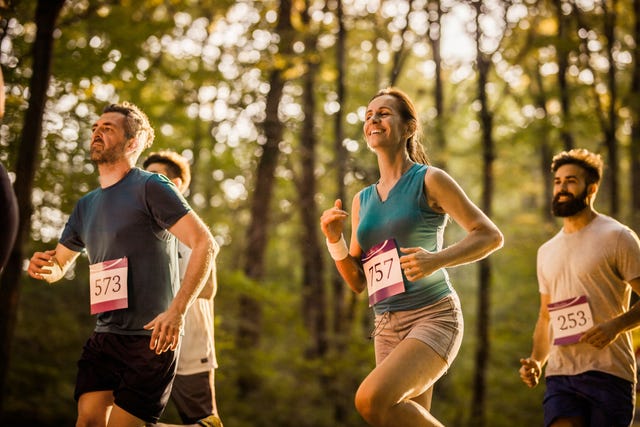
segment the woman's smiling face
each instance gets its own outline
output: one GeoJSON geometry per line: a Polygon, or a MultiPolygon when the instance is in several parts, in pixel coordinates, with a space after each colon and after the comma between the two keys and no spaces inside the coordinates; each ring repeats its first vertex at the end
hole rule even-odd
{"type": "Polygon", "coordinates": [[[396,145],[405,141],[407,127],[397,107],[398,102],[394,96],[390,95],[382,95],[373,99],[369,104],[367,108],[363,129],[366,142],[372,150],[382,146],[396,145]]]}

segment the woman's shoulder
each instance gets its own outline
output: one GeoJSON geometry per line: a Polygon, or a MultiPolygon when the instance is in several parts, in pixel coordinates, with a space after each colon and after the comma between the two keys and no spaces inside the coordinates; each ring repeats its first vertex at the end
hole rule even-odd
{"type": "Polygon", "coordinates": [[[428,166],[425,173],[425,183],[429,185],[439,185],[448,184],[454,181],[452,177],[444,170],[440,168],[433,166],[428,166]]]}

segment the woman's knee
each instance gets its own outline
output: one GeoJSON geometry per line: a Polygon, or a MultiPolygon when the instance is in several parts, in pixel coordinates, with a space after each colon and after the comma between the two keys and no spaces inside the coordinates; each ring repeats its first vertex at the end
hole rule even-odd
{"type": "Polygon", "coordinates": [[[379,425],[387,412],[390,403],[386,401],[387,396],[383,393],[375,388],[363,383],[356,392],[355,399],[355,405],[357,410],[364,419],[371,425],[379,425]]]}

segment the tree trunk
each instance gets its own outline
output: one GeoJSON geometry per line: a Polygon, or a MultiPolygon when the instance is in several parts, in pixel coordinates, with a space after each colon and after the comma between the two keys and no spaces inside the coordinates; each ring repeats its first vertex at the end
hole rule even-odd
{"type": "MultiPolygon", "coordinates": [[[[342,201],[344,207],[350,207],[349,203],[346,199],[344,180],[346,173],[347,153],[343,144],[345,136],[344,127],[344,111],[341,107],[334,117],[334,136],[336,187],[336,197],[342,201]]],[[[337,77],[336,86],[337,102],[342,106],[346,105],[346,87],[345,83],[346,67],[346,44],[347,32],[345,27],[342,0],[337,0],[336,10],[338,23],[338,30],[336,42],[336,59],[337,77]]],[[[342,349],[347,340],[343,338],[346,317],[345,306],[345,284],[334,266],[332,277],[333,309],[333,331],[336,337],[338,349],[342,349]]]]}
{"type": "Polygon", "coordinates": [[[436,150],[438,160],[434,163],[445,170],[447,166],[447,142],[444,130],[445,126],[444,95],[444,85],[442,75],[441,36],[442,32],[441,27],[441,20],[443,12],[440,0],[430,1],[427,5],[427,10],[429,18],[429,29],[427,33],[429,38],[429,42],[432,49],[433,59],[435,66],[434,102],[437,113],[437,117],[435,121],[435,137],[433,142],[436,150]]]}
{"type": "Polygon", "coordinates": [[[316,102],[315,89],[316,77],[319,65],[316,53],[317,49],[316,43],[317,37],[309,27],[309,17],[308,12],[304,10],[303,17],[307,32],[305,43],[306,61],[306,73],[303,78],[304,91],[303,96],[303,104],[304,118],[301,134],[301,178],[298,188],[298,192],[300,199],[299,210],[302,221],[303,232],[300,241],[303,269],[302,296],[302,313],[305,324],[310,333],[312,340],[307,352],[307,357],[312,358],[322,357],[326,354],[328,347],[327,339],[326,294],[322,279],[324,270],[323,253],[318,234],[318,209],[315,198],[317,188],[315,175],[317,138],[315,132],[316,102]]]}
{"type": "MultiPolygon", "coordinates": [[[[264,262],[267,243],[267,234],[270,224],[270,208],[274,183],[274,174],[280,155],[279,144],[283,137],[284,127],[278,117],[278,110],[284,88],[283,69],[274,67],[269,78],[269,90],[266,101],[266,116],[264,124],[264,131],[266,139],[256,173],[255,188],[250,210],[251,218],[247,233],[243,270],[248,278],[259,282],[264,276],[264,262]]],[[[257,390],[259,382],[257,373],[251,356],[252,350],[259,347],[262,328],[262,309],[257,300],[249,295],[243,295],[239,302],[239,324],[237,334],[237,348],[243,350],[238,352],[238,388],[241,396],[246,396],[257,390]]],[[[279,7],[279,18],[276,31],[280,36],[280,54],[287,57],[291,51],[291,41],[294,32],[291,20],[292,4],[290,0],[281,0],[279,7]]]]}
{"type": "Polygon", "coordinates": [[[559,92],[562,116],[562,126],[560,132],[563,145],[565,150],[571,150],[574,146],[573,136],[568,127],[571,119],[570,114],[570,97],[567,80],[568,58],[569,50],[567,46],[568,41],[567,28],[567,18],[563,13],[561,8],[562,0],[553,0],[556,7],[558,28],[558,43],[557,47],[558,53],[558,76],[559,92]]]}
{"type": "Polygon", "coordinates": [[[552,149],[549,142],[550,140],[548,128],[548,122],[547,97],[545,93],[542,76],[539,70],[539,65],[536,61],[535,68],[535,78],[531,86],[536,107],[544,111],[545,121],[544,132],[539,139],[540,143],[539,151],[540,155],[540,175],[543,179],[544,186],[543,215],[546,221],[551,223],[554,218],[551,211],[551,205],[553,194],[552,186],[548,184],[548,179],[545,179],[550,176],[550,166],[553,154],[552,149]]]}
{"type": "Polygon", "coordinates": [[[392,66],[389,78],[389,86],[395,86],[398,78],[403,68],[405,62],[408,56],[406,47],[405,46],[405,35],[409,28],[409,15],[411,12],[413,5],[413,0],[410,0],[407,10],[407,15],[404,20],[405,24],[398,35],[401,40],[401,44],[398,49],[394,52],[393,57],[392,66]]]}
{"type": "Polygon", "coordinates": [[[30,94],[29,105],[26,111],[21,144],[16,163],[16,179],[14,187],[19,207],[19,225],[16,241],[3,274],[0,286],[0,411],[4,400],[4,391],[8,374],[10,350],[16,322],[19,299],[23,257],[23,245],[29,237],[32,208],[31,197],[35,174],[38,164],[38,155],[41,142],[42,126],[42,118],[46,103],[53,47],[53,35],[56,20],[65,0],[39,0],[36,9],[35,22],[37,26],[36,39],[33,48],[33,73],[30,83],[30,94]]]}
{"type": "MultiPolygon", "coordinates": [[[[479,262],[479,288],[477,312],[477,345],[475,353],[475,362],[471,416],[471,426],[478,427],[484,427],[485,423],[486,401],[486,375],[490,352],[489,330],[491,306],[490,296],[491,292],[491,264],[489,259],[485,258],[479,262]]],[[[491,63],[490,57],[481,51],[480,46],[481,33],[480,18],[482,11],[482,3],[475,0],[474,5],[476,9],[476,34],[478,81],[478,99],[480,103],[479,119],[481,124],[481,131],[483,159],[483,188],[481,209],[489,216],[491,216],[491,205],[493,194],[493,165],[495,158],[494,142],[492,138],[493,117],[489,107],[486,89],[491,63]]]]}
{"type": "Polygon", "coordinates": [[[620,203],[619,198],[618,172],[619,168],[618,144],[616,136],[617,124],[617,100],[616,77],[616,70],[614,54],[615,44],[616,8],[617,0],[611,0],[611,7],[609,10],[606,2],[602,2],[605,9],[604,26],[604,34],[607,41],[606,48],[606,53],[609,64],[609,71],[607,74],[607,84],[609,95],[609,103],[607,109],[608,122],[604,129],[605,137],[605,144],[607,148],[608,157],[610,205],[610,215],[617,218],[619,214],[620,203]]]}

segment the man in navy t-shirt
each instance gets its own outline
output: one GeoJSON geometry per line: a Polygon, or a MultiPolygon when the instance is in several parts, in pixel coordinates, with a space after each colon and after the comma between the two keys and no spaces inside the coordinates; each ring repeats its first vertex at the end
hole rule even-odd
{"type": "Polygon", "coordinates": [[[77,426],[99,425],[138,426],[157,421],[167,402],[176,367],[176,350],[183,325],[185,312],[198,295],[210,271],[216,245],[207,227],[192,210],[173,184],[162,176],[149,173],[134,167],[140,155],[153,142],[154,132],[145,114],[131,103],[109,105],[93,127],[90,154],[91,161],[98,166],[100,186],[80,199],[71,214],[55,250],[33,253],[28,270],[30,277],[51,282],[61,279],[82,251],[86,251],[90,265],[90,309],[97,317],[96,328],[84,347],[78,366],[75,396],[78,402],[77,426]],[[176,238],[193,250],[181,286],[179,281],[176,238]]]}

